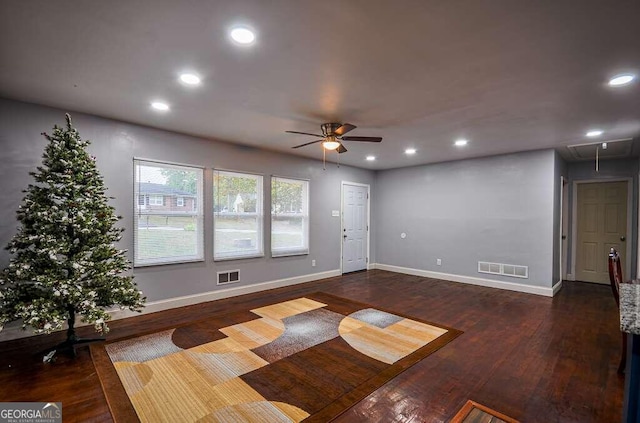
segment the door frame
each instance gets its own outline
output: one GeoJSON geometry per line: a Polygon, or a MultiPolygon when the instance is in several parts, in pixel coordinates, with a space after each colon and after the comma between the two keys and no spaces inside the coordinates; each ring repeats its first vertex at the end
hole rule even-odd
{"type": "Polygon", "coordinates": [[[633,233],[632,228],[633,196],[633,177],[624,177],[620,178],[583,179],[579,180],[574,180],[572,186],[572,198],[571,227],[572,232],[571,239],[571,272],[569,280],[575,281],[577,246],[577,189],[578,184],[598,183],[619,182],[627,182],[627,244],[624,271],[628,278],[630,278],[632,250],[633,233]]]}
{"type": "Polygon", "coordinates": [[[569,219],[568,202],[569,195],[568,194],[569,185],[568,180],[565,176],[560,176],[560,214],[559,247],[559,275],[560,280],[556,282],[561,282],[567,278],[568,271],[566,263],[568,252],[568,235],[564,232],[568,232],[570,228],[568,226],[569,219]],[[567,218],[567,225],[565,225],[565,218],[567,218]]]}
{"type": "Polygon", "coordinates": [[[340,231],[339,235],[340,243],[340,271],[343,275],[343,249],[344,241],[343,243],[344,221],[344,197],[345,185],[350,185],[363,187],[367,187],[367,211],[366,222],[368,230],[367,229],[366,252],[366,270],[369,270],[371,265],[370,256],[370,242],[371,224],[370,220],[371,206],[370,207],[371,200],[370,185],[362,183],[346,181],[341,181],[340,208],[340,231]]]}

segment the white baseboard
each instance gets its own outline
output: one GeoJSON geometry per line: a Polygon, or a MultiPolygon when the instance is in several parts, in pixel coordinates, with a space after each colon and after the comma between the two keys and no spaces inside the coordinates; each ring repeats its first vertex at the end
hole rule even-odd
{"type": "MultiPolygon", "coordinates": [[[[125,310],[115,309],[108,311],[111,315],[111,320],[116,320],[181,307],[252,293],[329,278],[342,275],[339,269],[334,270],[299,276],[270,281],[249,285],[229,288],[162,300],[147,302],[141,313],[125,310]]],[[[0,341],[5,341],[37,335],[30,329],[22,330],[21,322],[13,322],[5,327],[0,333],[0,341]]],[[[87,326],[87,324],[77,320],[76,327],[87,326]]]]}
{"type": "Polygon", "coordinates": [[[575,275],[573,274],[567,274],[567,280],[571,281],[575,281],[575,275]]]}
{"type": "MultiPolygon", "coordinates": [[[[249,285],[223,289],[185,296],[150,302],[148,302],[143,310],[143,313],[151,313],[206,302],[278,288],[342,275],[339,269],[329,271],[306,275],[270,281],[249,285]]],[[[140,313],[124,310],[117,309],[112,312],[112,320],[140,315],[140,313]]]]}
{"type": "Polygon", "coordinates": [[[545,296],[552,297],[560,288],[561,284],[556,284],[553,288],[528,285],[519,283],[499,281],[490,279],[451,274],[403,267],[383,264],[379,263],[375,263],[372,268],[394,272],[437,279],[463,283],[493,288],[496,288],[545,296]]]}
{"type": "Polygon", "coordinates": [[[562,280],[559,280],[552,288],[553,294],[552,292],[552,296],[556,296],[555,295],[562,287],[562,280]]]}

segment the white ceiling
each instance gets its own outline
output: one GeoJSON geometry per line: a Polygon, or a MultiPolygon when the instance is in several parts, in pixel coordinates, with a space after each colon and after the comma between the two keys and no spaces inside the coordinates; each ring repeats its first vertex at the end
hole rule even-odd
{"type": "Polygon", "coordinates": [[[466,1],[276,0],[145,0],[133,1],[3,0],[0,4],[0,96],[94,114],[154,127],[322,159],[319,144],[292,151],[291,147],[314,138],[283,133],[288,130],[318,133],[323,121],[349,122],[359,127],[348,135],[383,136],[382,144],[345,142],[348,152],[340,155],[340,162],[364,168],[383,169],[543,148],[558,148],[587,141],[583,134],[592,127],[606,130],[603,140],[640,136],[640,81],[615,89],[605,85],[610,76],[629,70],[640,75],[640,0],[470,0],[466,1]],[[258,42],[247,48],[230,43],[227,31],[238,22],[255,28],[258,42]],[[178,75],[188,69],[204,77],[202,86],[190,89],[177,82],[178,75]],[[149,109],[149,101],[162,98],[173,108],[166,114],[149,109]],[[461,150],[451,145],[459,137],[469,138],[470,144],[461,150]],[[409,146],[418,150],[411,158],[403,153],[409,146]],[[378,156],[374,163],[363,160],[367,154],[378,156]]]}

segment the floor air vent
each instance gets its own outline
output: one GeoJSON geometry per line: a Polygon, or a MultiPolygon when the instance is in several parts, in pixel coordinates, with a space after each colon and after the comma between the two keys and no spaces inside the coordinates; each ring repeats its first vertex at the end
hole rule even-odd
{"type": "Polygon", "coordinates": [[[235,283],[239,282],[239,270],[230,270],[232,271],[217,272],[217,284],[220,285],[235,283]]]}
{"type": "Polygon", "coordinates": [[[482,262],[478,262],[478,273],[486,273],[507,276],[521,278],[528,278],[528,266],[506,264],[498,263],[482,262]]]}

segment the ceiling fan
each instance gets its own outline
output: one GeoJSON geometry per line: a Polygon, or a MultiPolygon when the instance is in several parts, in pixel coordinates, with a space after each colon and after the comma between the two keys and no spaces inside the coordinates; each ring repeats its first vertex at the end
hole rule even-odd
{"type": "Polygon", "coordinates": [[[356,126],[348,123],[325,123],[321,125],[322,135],[295,131],[284,131],[288,133],[314,136],[322,138],[317,140],[292,147],[294,149],[317,143],[322,142],[322,147],[326,150],[337,150],[338,153],[343,153],[347,151],[341,141],[374,142],[381,142],[383,138],[379,137],[351,136],[343,136],[347,133],[356,128],[356,126]]]}

